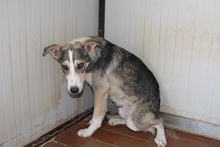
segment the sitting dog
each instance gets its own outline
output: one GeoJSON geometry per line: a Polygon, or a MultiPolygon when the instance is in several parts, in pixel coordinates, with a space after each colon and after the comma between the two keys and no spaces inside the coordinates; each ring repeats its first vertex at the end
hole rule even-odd
{"type": "Polygon", "coordinates": [[[83,89],[84,81],[93,88],[94,96],[94,109],[93,116],[90,122],[90,126],[85,129],[79,130],[77,134],[82,137],[89,137],[100,127],[106,112],[106,107],[108,99],[115,103],[118,108],[120,117],[119,116],[111,117],[107,124],[114,126],[123,124],[134,131],[142,131],[146,132],[149,131],[154,134],[157,130],[155,141],[159,147],[166,146],[167,143],[164,129],[163,120],[158,117],[160,105],[160,95],[158,82],[152,73],[139,58],[122,48],[100,37],[92,36],[93,37],[78,38],[71,41],[67,44],[63,46],[55,44],[45,47],[43,55],[44,56],[49,53],[59,62],[65,75],[67,83],[67,86],[69,93],[74,94],[80,93],[83,89]]]}

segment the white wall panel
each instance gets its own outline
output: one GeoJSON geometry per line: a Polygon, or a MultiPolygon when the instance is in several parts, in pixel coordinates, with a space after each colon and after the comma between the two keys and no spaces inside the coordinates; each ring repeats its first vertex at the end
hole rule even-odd
{"type": "Polygon", "coordinates": [[[220,47],[220,1],[216,0],[169,0],[165,1],[161,0],[141,0],[137,1],[133,0],[106,0],[106,12],[105,37],[116,44],[121,46],[130,51],[142,59],[155,75],[159,82],[161,91],[162,106],[161,111],[163,112],[214,124],[220,125],[220,109],[219,105],[220,101],[220,47]]]}
{"type": "Polygon", "coordinates": [[[82,99],[78,99],[70,97],[67,91],[64,78],[62,72],[58,63],[50,56],[42,57],[43,49],[46,46],[55,43],[62,45],[77,37],[93,35],[97,35],[98,31],[98,0],[9,0],[0,0],[0,19],[2,20],[0,24],[0,112],[0,146],[21,146],[33,140],[54,128],[81,112],[89,108],[93,105],[92,92],[86,85],[82,99]]]}

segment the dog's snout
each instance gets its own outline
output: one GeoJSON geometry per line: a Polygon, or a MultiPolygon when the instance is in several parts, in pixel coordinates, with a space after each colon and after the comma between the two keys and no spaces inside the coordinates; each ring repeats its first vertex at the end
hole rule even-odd
{"type": "Polygon", "coordinates": [[[71,88],[70,86],[70,91],[71,93],[75,93],[79,92],[79,88],[76,86],[72,86],[71,88]]]}

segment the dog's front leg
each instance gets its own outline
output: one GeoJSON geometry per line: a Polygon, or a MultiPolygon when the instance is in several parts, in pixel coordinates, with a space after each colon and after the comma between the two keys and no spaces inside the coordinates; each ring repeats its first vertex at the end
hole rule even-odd
{"type": "Polygon", "coordinates": [[[90,136],[100,127],[105,114],[105,109],[107,101],[108,94],[109,88],[109,86],[105,85],[104,87],[103,85],[98,88],[95,88],[94,91],[94,102],[95,100],[93,116],[90,126],[88,128],[79,130],[77,134],[82,137],[88,137],[90,136]]]}

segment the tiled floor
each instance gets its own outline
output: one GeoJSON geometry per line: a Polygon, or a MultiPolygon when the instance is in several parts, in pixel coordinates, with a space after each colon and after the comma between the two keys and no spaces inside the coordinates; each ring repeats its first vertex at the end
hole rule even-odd
{"type": "MultiPolygon", "coordinates": [[[[138,132],[134,132],[122,125],[113,127],[107,125],[107,121],[105,119],[104,121],[101,128],[96,131],[91,137],[87,138],[82,138],[77,136],[76,134],[78,130],[84,128],[88,127],[88,121],[91,117],[92,116],[88,116],[88,117],[67,129],[56,136],[42,145],[40,146],[45,147],[63,147],[61,146],[73,147],[113,147],[111,146],[120,147],[156,147],[156,145],[154,141],[155,136],[150,133],[138,132]]],[[[178,139],[172,139],[171,137],[167,136],[168,147],[220,147],[220,142],[202,137],[197,136],[177,131],[175,131],[176,135],[180,138],[178,139]]],[[[170,131],[173,132],[172,130],[166,128],[166,132],[170,131]]],[[[166,133],[169,134],[173,134],[171,133],[166,133]]]]}

